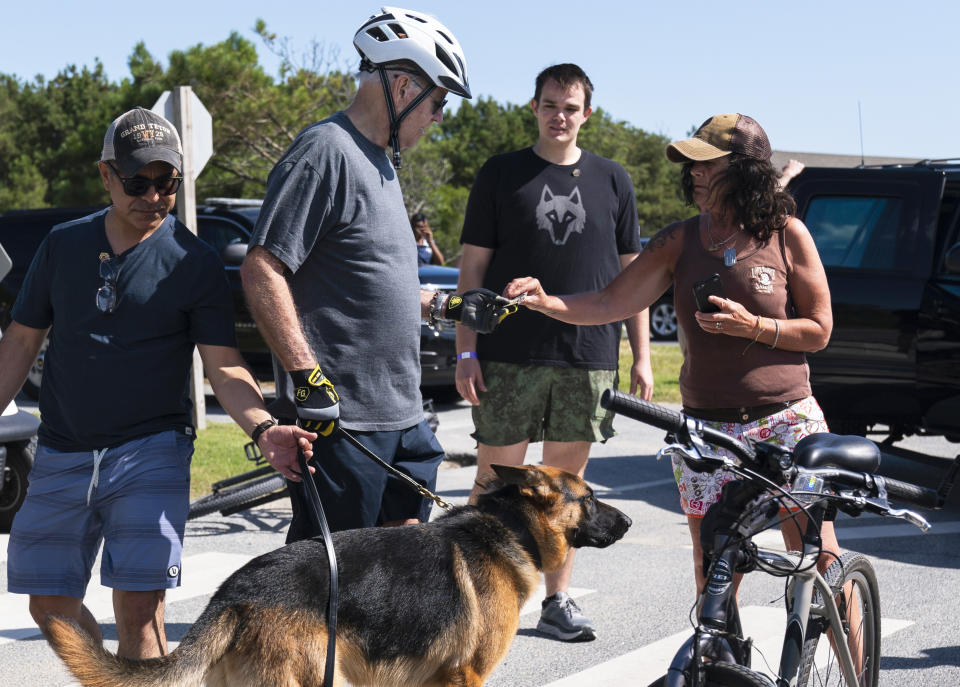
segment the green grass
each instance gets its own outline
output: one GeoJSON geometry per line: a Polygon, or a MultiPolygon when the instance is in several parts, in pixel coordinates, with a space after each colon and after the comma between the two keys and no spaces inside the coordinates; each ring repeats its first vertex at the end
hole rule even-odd
{"type": "MultiPolygon", "coordinates": [[[[254,465],[245,459],[243,447],[250,439],[235,423],[208,422],[207,428],[198,432],[194,457],[192,465],[191,497],[195,498],[209,492],[213,482],[253,469],[254,465]]],[[[678,378],[682,357],[679,347],[674,345],[651,344],[651,351],[654,376],[654,402],[680,403],[678,378]]],[[[629,391],[629,370],[632,360],[629,344],[625,340],[621,346],[620,369],[620,389],[629,391]]]]}
{"type": "MultiPolygon", "coordinates": [[[[651,354],[654,377],[654,390],[653,401],[660,403],[680,403],[680,395],[678,378],[683,359],[680,346],[651,343],[651,354]]],[[[625,340],[621,342],[619,368],[619,389],[629,392],[629,369],[632,363],[632,356],[629,343],[625,340]]]]}
{"type": "Polygon", "coordinates": [[[210,492],[211,483],[256,468],[254,464],[246,460],[243,447],[250,439],[234,422],[208,422],[206,429],[198,431],[195,446],[195,452],[191,468],[191,499],[210,492]]]}

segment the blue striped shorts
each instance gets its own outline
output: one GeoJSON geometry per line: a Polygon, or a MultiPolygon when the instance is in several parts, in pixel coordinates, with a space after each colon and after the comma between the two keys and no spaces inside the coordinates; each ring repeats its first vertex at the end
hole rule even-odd
{"type": "Polygon", "coordinates": [[[183,537],[189,506],[190,463],[193,455],[193,438],[172,430],[143,437],[103,451],[65,452],[39,445],[26,498],[13,523],[8,548],[7,580],[9,592],[37,595],[58,595],[83,599],[101,541],[103,546],[100,576],[103,586],[128,591],[149,591],[179,587],[183,537]]]}

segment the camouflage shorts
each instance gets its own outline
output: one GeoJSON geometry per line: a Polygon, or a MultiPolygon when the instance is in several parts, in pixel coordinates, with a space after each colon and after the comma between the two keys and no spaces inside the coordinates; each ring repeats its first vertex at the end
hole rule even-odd
{"type": "Polygon", "coordinates": [[[480,363],[487,392],[479,392],[480,406],[473,406],[473,418],[476,430],[472,435],[478,442],[491,446],[505,446],[529,440],[533,442],[544,441],[569,442],[577,441],[602,442],[616,434],[612,428],[613,414],[600,406],[599,401],[604,390],[617,386],[617,371],[531,365],[521,365],[489,361],[480,363]]]}

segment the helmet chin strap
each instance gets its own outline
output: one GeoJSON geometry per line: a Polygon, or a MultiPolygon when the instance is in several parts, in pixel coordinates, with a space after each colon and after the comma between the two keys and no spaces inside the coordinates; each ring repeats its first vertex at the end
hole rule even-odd
{"type": "Polygon", "coordinates": [[[393,165],[395,169],[402,169],[402,164],[398,138],[398,133],[402,120],[435,90],[436,86],[432,84],[422,90],[406,108],[397,116],[392,96],[389,80],[386,74],[386,70],[382,66],[377,68],[383,88],[390,121],[390,143],[393,153],[393,165]]]}

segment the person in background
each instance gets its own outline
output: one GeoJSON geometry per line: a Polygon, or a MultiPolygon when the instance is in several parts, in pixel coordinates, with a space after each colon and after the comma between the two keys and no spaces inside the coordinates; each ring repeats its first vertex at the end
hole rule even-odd
{"type": "MultiPolygon", "coordinates": [[[[461,239],[463,248],[458,289],[484,287],[500,291],[515,274],[533,273],[562,293],[604,286],[638,255],[640,241],[633,183],[621,165],[577,147],[578,132],[591,114],[592,82],[578,65],[559,63],[538,74],[531,106],[538,124],[538,139],[532,147],[493,157],[480,170],[470,195],[461,239]]],[[[457,327],[457,390],[472,406],[478,444],[477,481],[470,497],[474,500],[492,473],[491,464],[522,464],[530,442],[543,442],[543,463],[583,476],[592,443],[613,437],[612,414],[598,406],[602,390],[617,384],[621,323],[582,327],[560,323],[536,313],[522,311],[490,337],[457,327]]],[[[546,596],[537,630],[565,641],[592,640],[596,635],[594,626],[568,594],[575,554],[572,549],[562,569],[546,575],[546,596]]],[[[630,369],[630,391],[649,399],[653,390],[647,310],[624,318],[634,361],[630,369]]]]}
{"type": "Polygon", "coordinates": [[[139,658],[162,656],[167,650],[164,622],[165,589],[180,586],[184,530],[189,508],[190,466],[194,444],[189,383],[194,346],[198,348],[209,382],[223,408],[250,435],[275,469],[296,480],[297,446],[311,455],[310,443],[317,435],[296,427],[278,427],[265,408],[260,390],[236,347],[231,292],[219,256],[171,215],[183,168],[180,138],[170,121],[139,107],[118,117],[107,129],[99,166],[100,178],[113,203],[102,211],[55,227],[41,243],[13,309],[11,324],[0,341],[0,407],[5,407],[21,387],[45,337],[50,335],[38,408],[42,417],[28,494],[15,518],[8,546],[8,591],[28,595],[31,615],[42,629],[50,614],[74,620],[97,641],[103,640],[98,623],[83,602],[98,549],[103,542],[101,583],[112,588],[120,657],[139,658]]]}
{"type": "Polygon", "coordinates": [[[424,213],[417,213],[411,219],[411,224],[417,245],[418,257],[418,265],[426,265],[430,264],[439,265],[444,265],[445,261],[444,256],[436,244],[434,237],[426,216],[424,213]]]}
{"type": "MultiPolygon", "coordinates": [[[[826,276],[811,234],[794,214],[795,202],[780,186],[778,173],[770,163],[771,147],[763,128],[749,116],[735,113],[712,116],[688,139],[671,143],[665,151],[669,160],[683,165],[681,186],[685,199],[699,208],[699,214],[661,229],[624,273],[603,289],[564,296],[547,295],[540,281],[529,276],[513,280],[503,292],[510,299],[524,294],[523,306],[568,323],[593,324],[619,320],[648,306],[673,283],[678,321],[687,346],[679,379],[684,412],[736,438],[763,441],[791,449],[808,434],[828,431],[822,411],[812,395],[805,354],[826,347],[833,327],[831,304],[826,276]],[[693,285],[715,273],[719,275],[724,295],[708,297],[717,312],[698,311],[693,285]]],[[[735,477],[726,472],[694,473],[677,457],[672,464],[693,544],[695,575],[698,592],[705,586],[699,525],[708,508],[718,500],[722,486],[735,477]]],[[[822,528],[823,553],[817,565],[822,571],[841,554],[831,521],[822,528]]],[[[789,550],[800,550],[800,537],[796,524],[788,520],[782,531],[789,550]]]]}
{"type": "Polygon", "coordinates": [[[795,159],[789,159],[788,161],[781,170],[778,182],[782,189],[786,189],[792,179],[801,173],[805,167],[805,164],[795,159]]]}

